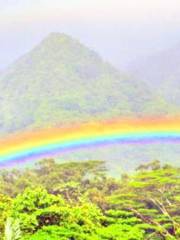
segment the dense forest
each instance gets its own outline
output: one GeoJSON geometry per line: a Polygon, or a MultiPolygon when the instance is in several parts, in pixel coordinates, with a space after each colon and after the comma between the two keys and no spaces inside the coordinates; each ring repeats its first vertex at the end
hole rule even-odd
{"type": "Polygon", "coordinates": [[[20,170],[13,169],[9,170],[1,169],[0,174],[0,239],[11,240],[86,240],[142,240],[146,239],[155,240],[171,240],[180,238],[180,169],[169,165],[161,165],[160,161],[155,161],[139,166],[133,174],[122,174],[117,177],[113,177],[109,175],[104,162],[100,161],[93,161],[58,163],[52,159],[46,159],[41,161],[32,168],[20,170]]]}

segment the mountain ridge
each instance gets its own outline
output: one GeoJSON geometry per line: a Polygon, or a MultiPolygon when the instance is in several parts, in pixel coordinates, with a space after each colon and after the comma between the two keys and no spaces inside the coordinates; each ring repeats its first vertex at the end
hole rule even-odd
{"type": "MultiPolygon", "coordinates": [[[[101,59],[99,55],[82,44],[67,35],[59,34],[51,34],[30,51],[6,69],[0,77],[0,107],[1,111],[0,118],[0,136],[5,137],[9,134],[43,128],[58,126],[72,125],[91,121],[111,120],[122,117],[131,117],[166,116],[171,114],[175,111],[171,105],[167,104],[163,98],[153,92],[146,83],[136,78],[125,73],[120,72],[107,62],[101,59]]],[[[109,169],[117,169],[117,165],[123,169],[133,170],[137,165],[153,159],[159,159],[163,162],[178,163],[179,159],[179,145],[159,143],[160,144],[140,145],[123,145],[115,144],[102,147],[82,149],[61,154],[59,160],[84,160],[101,159],[106,161],[109,169]]]]}
{"type": "Polygon", "coordinates": [[[0,108],[1,106],[1,114],[0,121],[1,133],[10,133],[16,131],[35,128],[52,126],[53,125],[96,120],[106,119],[124,116],[135,116],[150,115],[161,112],[167,114],[166,108],[162,106],[167,104],[162,100],[152,94],[145,84],[130,77],[120,72],[107,62],[101,59],[99,55],[68,35],[57,33],[51,33],[28,53],[23,56],[8,68],[0,77],[0,89],[2,89],[0,108]]]}
{"type": "Polygon", "coordinates": [[[144,80],[149,86],[152,90],[156,92],[156,94],[160,95],[170,104],[176,106],[179,112],[180,106],[180,80],[179,82],[180,70],[180,43],[170,48],[153,55],[137,61],[133,63],[128,67],[131,73],[144,80]]]}

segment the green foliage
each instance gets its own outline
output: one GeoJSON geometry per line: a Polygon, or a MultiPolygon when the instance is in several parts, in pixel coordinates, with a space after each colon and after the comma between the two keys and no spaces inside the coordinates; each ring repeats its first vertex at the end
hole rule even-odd
{"type": "Polygon", "coordinates": [[[11,207],[11,201],[10,197],[7,196],[3,194],[0,194],[0,240],[3,233],[4,227],[4,225],[6,220],[8,216],[10,207],[11,207]]]}
{"type": "Polygon", "coordinates": [[[26,232],[34,232],[40,225],[44,224],[48,221],[49,224],[55,224],[59,221],[60,215],[55,207],[59,206],[63,206],[64,202],[60,196],[57,196],[48,194],[46,190],[41,187],[42,188],[37,188],[31,189],[27,188],[24,192],[24,193],[19,195],[14,199],[11,216],[15,219],[18,219],[20,223],[21,229],[26,232]]]}
{"type": "Polygon", "coordinates": [[[1,97],[0,106],[1,112],[0,127],[1,125],[0,134],[30,128],[67,124],[72,123],[76,123],[93,120],[106,119],[123,116],[151,115],[156,114],[166,114],[171,108],[163,99],[153,94],[144,82],[125,75],[124,73],[120,73],[108,63],[104,62],[95,52],[89,49],[74,39],[64,34],[60,34],[52,33],[35,48],[12,65],[0,76],[0,81],[1,97]]]}
{"type": "Polygon", "coordinates": [[[180,169],[167,165],[161,166],[160,162],[156,161],[138,167],[137,172],[130,176],[125,174],[120,178],[113,178],[107,175],[105,171],[104,163],[100,161],[74,162],[59,164],[51,159],[46,159],[38,163],[34,169],[2,171],[0,175],[1,192],[0,205],[0,218],[1,234],[0,239],[11,240],[57,240],[61,239],[66,240],[142,240],[146,239],[159,240],[174,240],[180,238],[180,224],[179,211],[180,201],[179,197],[180,191],[180,169]]]}

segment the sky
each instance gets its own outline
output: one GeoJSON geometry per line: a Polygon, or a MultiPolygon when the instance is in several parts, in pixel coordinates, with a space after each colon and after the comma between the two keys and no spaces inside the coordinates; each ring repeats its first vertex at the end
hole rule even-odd
{"type": "Polygon", "coordinates": [[[170,48],[179,43],[180,43],[180,0],[0,0],[0,69],[1,71],[11,63],[30,50],[51,32],[56,32],[65,33],[79,40],[87,46],[96,51],[106,60],[110,62],[120,69],[126,69],[129,64],[137,59],[154,54],[164,49],[170,48]]]}

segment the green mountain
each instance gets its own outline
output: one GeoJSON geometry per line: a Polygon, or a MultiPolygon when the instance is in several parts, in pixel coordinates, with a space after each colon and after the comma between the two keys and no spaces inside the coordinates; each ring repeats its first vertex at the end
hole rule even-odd
{"type": "MultiPolygon", "coordinates": [[[[124,73],[119,72],[108,63],[102,60],[100,56],[77,41],[64,34],[52,33],[32,50],[13,64],[0,75],[0,88],[1,92],[0,99],[0,135],[8,134],[19,131],[56,125],[61,126],[67,124],[98,120],[102,120],[125,116],[166,115],[174,112],[173,107],[153,92],[147,84],[124,73]]],[[[115,144],[104,147],[76,150],[61,154],[60,160],[86,160],[98,159],[107,161],[109,169],[115,169],[118,173],[124,169],[134,169],[137,165],[153,159],[159,159],[163,162],[178,163],[180,151],[179,145],[158,143],[160,144],[142,145],[123,145],[115,144]]]]}
{"type": "Polygon", "coordinates": [[[15,131],[28,129],[30,128],[45,127],[55,125],[61,125],[83,121],[99,119],[107,119],[115,117],[128,116],[137,116],[159,114],[167,114],[168,109],[167,105],[163,99],[156,96],[151,92],[145,83],[119,72],[108,63],[102,60],[100,56],[93,51],[83,45],[78,41],[64,34],[52,33],[31,51],[22,57],[2,73],[0,77],[0,88],[1,92],[0,99],[0,107],[1,111],[0,118],[0,133],[11,133],[15,131]]]}

